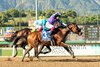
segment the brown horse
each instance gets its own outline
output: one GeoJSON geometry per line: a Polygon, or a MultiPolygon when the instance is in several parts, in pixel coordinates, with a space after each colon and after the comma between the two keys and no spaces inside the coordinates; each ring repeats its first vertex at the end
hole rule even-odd
{"type": "MultiPolygon", "coordinates": [[[[64,43],[65,41],[66,36],[71,32],[75,33],[79,35],[82,35],[81,29],[78,27],[76,23],[72,23],[72,24],[67,25],[65,29],[64,27],[63,29],[60,27],[54,30],[57,32],[53,34],[54,39],[56,44],[55,46],[60,46],[64,47],[64,49],[70,53],[73,58],[75,58],[74,53],[72,50],[72,48],[68,45],[64,43]]],[[[37,32],[39,31],[31,33],[28,37],[28,42],[29,48],[25,53],[22,59],[22,61],[23,61],[26,54],[33,48],[34,48],[36,58],[37,57],[38,59],[38,55],[42,52],[41,51],[45,45],[49,50],[50,53],[51,50],[50,45],[51,45],[50,41],[42,41],[42,37],[41,32],[37,32]],[[38,47],[40,43],[40,48],[38,52],[38,47]]]]}
{"type": "MultiPolygon", "coordinates": [[[[5,39],[5,41],[13,42],[11,43],[11,47],[12,45],[14,47],[16,51],[15,52],[14,58],[15,57],[16,57],[18,53],[17,47],[21,47],[25,50],[26,50],[25,46],[27,45],[27,38],[28,34],[30,34],[32,29],[28,28],[24,28],[24,29],[19,30],[13,33],[10,39],[9,40],[5,39]]],[[[28,54],[29,54],[29,53],[28,52],[28,54]]]]}

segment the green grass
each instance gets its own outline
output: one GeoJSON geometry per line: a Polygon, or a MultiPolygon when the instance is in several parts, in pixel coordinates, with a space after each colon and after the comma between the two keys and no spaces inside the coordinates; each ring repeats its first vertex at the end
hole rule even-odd
{"type": "Polygon", "coordinates": [[[0,40],[0,44],[7,44],[7,45],[11,44],[11,42],[1,41],[0,40]]]}
{"type": "MultiPolygon", "coordinates": [[[[12,50],[10,49],[4,49],[6,50],[2,50],[2,56],[12,56],[12,50]]],[[[18,55],[16,56],[22,56],[23,54],[23,50],[21,49],[18,50],[18,55]]]]}

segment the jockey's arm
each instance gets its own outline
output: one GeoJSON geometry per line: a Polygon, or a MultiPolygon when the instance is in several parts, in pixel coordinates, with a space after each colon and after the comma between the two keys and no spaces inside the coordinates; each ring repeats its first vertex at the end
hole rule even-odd
{"type": "Polygon", "coordinates": [[[62,25],[60,26],[66,27],[66,24],[64,23],[60,20],[57,21],[62,25]]]}

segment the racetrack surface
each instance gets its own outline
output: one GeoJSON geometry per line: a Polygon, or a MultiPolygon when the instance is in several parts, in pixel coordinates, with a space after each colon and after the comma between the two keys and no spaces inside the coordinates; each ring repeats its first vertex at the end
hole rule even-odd
{"type": "Polygon", "coordinates": [[[41,60],[36,59],[38,58],[33,58],[33,62],[32,60],[31,62],[29,58],[25,58],[24,62],[21,62],[21,58],[23,57],[18,57],[14,58],[10,57],[0,57],[0,67],[100,67],[100,56],[96,56],[92,57],[94,56],[88,57],[84,56],[86,57],[79,57],[77,56],[78,59],[77,60],[70,57],[40,57],[41,60]]]}

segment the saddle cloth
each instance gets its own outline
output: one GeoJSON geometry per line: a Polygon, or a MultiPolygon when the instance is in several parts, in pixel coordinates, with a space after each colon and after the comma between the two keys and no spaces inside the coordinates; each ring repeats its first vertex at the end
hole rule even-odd
{"type": "Polygon", "coordinates": [[[42,30],[42,40],[45,41],[51,41],[50,31],[44,30],[42,30]]]}

